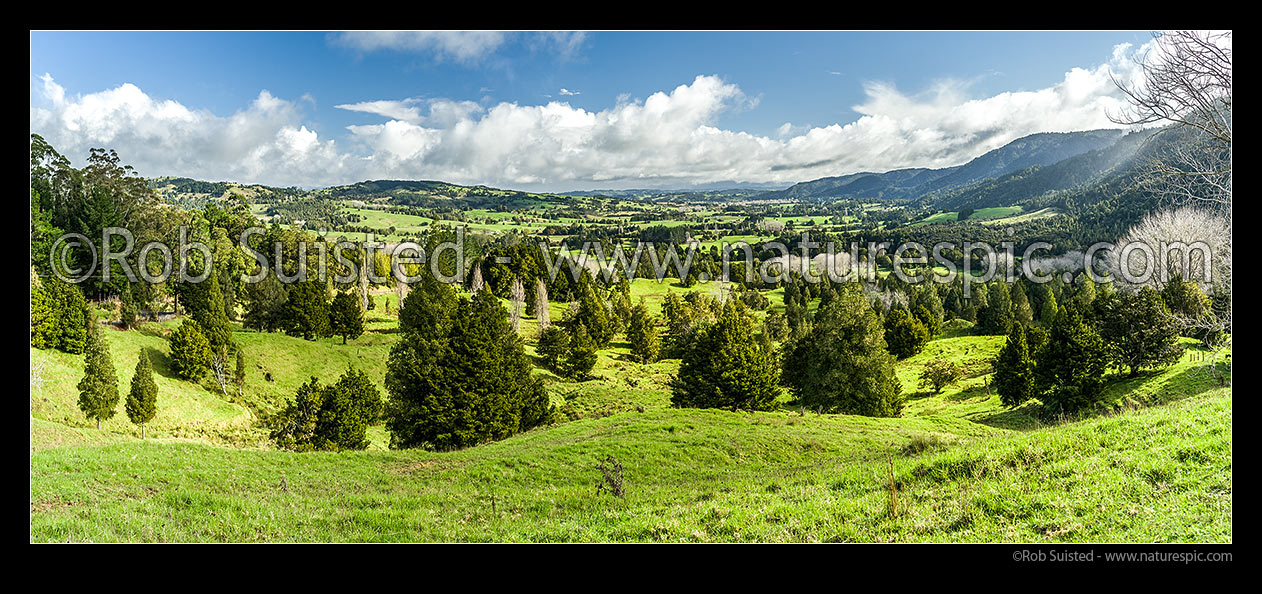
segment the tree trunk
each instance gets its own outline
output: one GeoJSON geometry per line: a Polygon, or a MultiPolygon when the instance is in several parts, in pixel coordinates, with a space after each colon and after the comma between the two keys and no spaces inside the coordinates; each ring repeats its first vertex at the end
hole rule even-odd
{"type": "Polygon", "coordinates": [[[101,428],[101,419],[98,417],[96,420],[97,425],[97,429],[100,430],[101,428]]]}
{"type": "Polygon", "coordinates": [[[145,439],[145,425],[143,424],[141,424],[142,438],[142,440],[145,439]]]}

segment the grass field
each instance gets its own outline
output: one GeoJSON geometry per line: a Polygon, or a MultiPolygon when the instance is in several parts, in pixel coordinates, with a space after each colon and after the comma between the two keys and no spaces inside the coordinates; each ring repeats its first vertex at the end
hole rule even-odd
{"type": "Polygon", "coordinates": [[[948,417],[882,419],[836,416],[660,410],[571,422],[449,455],[409,451],[298,454],[149,441],[47,448],[32,455],[32,537],[40,541],[903,541],[1229,541],[1231,537],[1231,396],[1220,391],[1166,406],[1047,428],[996,435],[987,427],[948,417]],[[624,498],[598,492],[598,461],[613,455],[623,466],[624,498]]]}
{"type": "MultiPolygon", "coordinates": [[[[1078,419],[1043,419],[1033,404],[1009,410],[989,388],[989,364],[1004,339],[951,331],[897,366],[907,404],[901,418],[883,419],[801,412],[784,393],[776,412],[742,413],[671,408],[668,383],[678,370],[678,359],[645,366],[632,362],[620,336],[600,356],[591,380],[574,383],[537,368],[563,417],[558,423],[495,443],[450,453],[387,450],[385,429],[373,427],[369,451],[298,454],[271,449],[256,418],[284,402],[311,374],[329,382],[353,364],[380,382],[394,333],[395,295],[377,294],[366,334],[344,346],[339,338],[308,341],[282,335],[237,331],[247,357],[247,389],[225,396],[213,382],[193,383],[175,379],[166,368],[164,336],[176,323],[146,324],[133,332],[105,331],[124,393],[141,348],[153,355],[159,390],[159,413],[143,442],[122,411],[99,431],[75,407],[83,356],[31,350],[45,381],[31,396],[31,537],[37,541],[632,541],[1231,541],[1231,393],[1200,368],[1194,343],[1181,362],[1163,371],[1111,382],[1104,414],[1078,419]],[[916,386],[923,364],[940,356],[966,367],[965,379],[935,395],[916,386]],[[597,465],[609,455],[623,465],[624,498],[597,491],[603,479],[597,465]]],[[[656,313],[667,292],[686,289],[641,278],[632,284],[633,301],[642,296],[656,313]]],[[[520,330],[532,356],[536,321],[526,317],[520,330]]],[[[552,320],[560,320],[567,305],[552,303],[552,320]]],[[[712,284],[699,284],[688,291],[712,291],[712,284]]]]}

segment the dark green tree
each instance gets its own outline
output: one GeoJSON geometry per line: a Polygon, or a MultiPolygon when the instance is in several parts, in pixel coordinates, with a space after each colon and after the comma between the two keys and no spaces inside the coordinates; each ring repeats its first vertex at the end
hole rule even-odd
{"type": "Polygon", "coordinates": [[[308,340],[332,335],[329,325],[329,306],[328,287],[324,282],[309,280],[292,284],[289,289],[286,303],[283,310],[284,331],[291,336],[300,336],[308,340]]]}
{"type": "Polygon", "coordinates": [[[488,441],[501,439],[550,421],[554,413],[542,382],[531,374],[531,363],[525,352],[520,338],[510,327],[505,310],[489,291],[482,291],[469,300],[460,298],[441,334],[408,333],[391,350],[386,380],[388,395],[384,416],[393,448],[416,447],[444,450],[467,447],[488,441]]]}
{"type": "Polygon", "coordinates": [[[1012,304],[1008,282],[1000,281],[990,285],[987,295],[987,304],[979,311],[977,328],[982,334],[993,335],[1007,335],[1013,320],[1012,304]]]}
{"type": "Polygon", "coordinates": [[[1035,364],[1028,345],[1024,326],[1014,323],[1006,342],[993,363],[994,373],[994,384],[1003,404],[1010,407],[1015,407],[1036,396],[1035,381],[1035,364]]]}
{"type": "Polygon", "coordinates": [[[157,386],[154,379],[150,360],[146,352],[142,349],[139,355],[137,365],[132,379],[130,392],[125,403],[125,412],[132,423],[138,425],[141,429],[142,439],[145,438],[146,424],[156,416],[157,406],[157,386]]]}
{"type": "MultiPolygon", "coordinates": [[[[323,401],[316,422],[316,448],[323,450],[352,450],[365,449],[369,444],[367,437],[367,428],[381,414],[382,402],[378,389],[365,376],[344,376],[338,383],[323,388],[323,401]]],[[[353,369],[348,374],[355,374],[353,369]]]]}
{"type": "Polygon", "coordinates": [[[1129,376],[1134,377],[1143,368],[1164,368],[1178,362],[1184,350],[1179,341],[1179,327],[1157,291],[1149,287],[1144,287],[1134,293],[1115,292],[1096,298],[1095,305],[1101,336],[1109,346],[1112,362],[1119,369],[1127,370],[1129,376]]]}
{"type": "Polygon", "coordinates": [[[1212,300],[1200,289],[1199,284],[1193,281],[1183,281],[1181,275],[1175,274],[1165,285],[1161,294],[1163,300],[1173,315],[1189,318],[1198,318],[1211,311],[1212,300]]]}
{"type": "Polygon", "coordinates": [[[120,398],[118,380],[106,341],[101,330],[94,323],[88,333],[88,342],[85,353],[85,373],[78,385],[79,395],[78,406],[88,419],[95,419],[99,430],[102,420],[112,418],[120,398]]]}
{"type": "Polygon", "coordinates": [[[858,286],[846,285],[839,293],[838,299],[816,313],[815,319],[808,334],[786,346],[783,378],[798,401],[805,407],[831,412],[886,417],[898,416],[902,410],[901,385],[895,373],[895,358],[888,350],[881,321],[858,286]]]}
{"type": "Polygon", "coordinates": [[[293,400],[289,402],[285,408],[269,420],[271,439],[281,448],[297,451],[308,451],[316,449],[316,430],[320,412],[324,401],[324,393],[317,379],[313,376],[309,382],[302,384],[298,389],[293,400]]]}
{"type": "Polygon", "coordinates": [[[125,290],[122,295],[120,306],[120,320],[122,328],[129,330],[136,326],[138,319],[138,311],[130,290],[125,290]]]}
{"type": "Polygon", "coordinates": [[[757,340],[752,317],[743,303],[733,300],[723,307],[716,322],[698,331],[684,352],[679,373],[671,383],[672,403],[681,407],[766,410],[772,408],[779,391],[779,372],[774,355],[766,344],[757,340]]]}
{"type": "Polygon", "coordinates": [[[571,326],[566,356],[560,369],[563,376],[577,380],[582,380],[588,378],[598,359],[597,346],[587,331],[586,327],[580,322],[571,326]]]}
{"type": "Polygon", "coordinates": [[[346,344],[348,338],[353,339],[363,334],[364,326],[364,318],[358,298],[348,292],[340,292],[334,297],[330,311],[330,329],[333,335],[337,335],[343,337],[343,344],[346,344]]]}
{"type": "Polygon", "coordinates": [[[439,282],[430,275],[423,275],[422,281],[411,286],[411,290],[403,302],[399,314],[399,325],[401,333],[418,332],[427,335],[440,335],[446,333],[452,312],[456,309],[457,297],[453,289],[448,285],[439,282]]]}
{"type": "Polygon", "coordinates": [[[917,305],[913,314],[916,321],[922,324],[925,328],[929,338],[936,336],[941,333],[941,319],[933,314],[930,310],[923,305],[917,305]]]}
{"type": "Polygon", "coordinates": [[[642,297],[640,302],[630,312],[627,330],[627,339],[631,346],[631,353],[634,358],[641,363],[651,363],[657,360],[660,350],[660,342],[655,321],[649,313],[642,297]]]}
{"type": "Polygon", "coordinates": [[[1042,395],[1043,402],[1055,409],[1072,412],[1090,407],[1100,400],[1104,383],[1104,377],[1109,361],[1107,346],[1099,335],[1084,319],[1077,307],[1066,307],[1059,310],[1048,332],[1046,343],[1040,348],[1036,359],[1035,374],[1036,387],[1042,395]]]}
{"type": "MultiPolygon", "coordinates": [[[[605,304],[598,296],[595,289],[590,282],[580,284],[579,291],[579,307],[577,313],[573,318],[573,323],[582,325],[598,348],[606,347],[614,335],[614,327],[605,304]]],[[[573,335],[577,330],[572,330],[573,335]]]]}
{"type": "Polygon", "coordinates": [[[217,274],[212,266],[210,274],[200,283],[184,283],[180,285],[180,297],[190,318],[198,323],[199,328],[215,352],[232,347],[232,326],[225,312],[224,300],[217,274]]]}
{"type": "Polygon", "coordinates": [[[912,356],[922,351],[929,339],[929,333],[925,326],[901,308],[893,308],[885,320],[885,340],[890,352],[900,359],[912,356]]]}
{"type": "Polygon", "coordinates": [[[37,348],[54,348],[73,354],[83,354],[87,344],[89,327],[93,322],[93,315],[90,307],[77,285],[68,284],[55,277],[31,286],[31,321],[32,327],[31,346],[37,348]]]}
{"type": "Polygon", "coordinates": [[[779,343],[785,341],[788,337],[790,332],[786,316],[778,311],[769,311],[763,321],[764,333],[774,342],[779,343]]]}
{"type": "Polygon", "coordinates": [[[1017,323],[1028,325],[1032,323],[1034,318],[1033,311],[1027,295],[1021,282],[1017,282],[1011,285],[1010,292],[1012,315],[1012,320],[1017,323]]]}
{"type": "Polygon", "coordinates": [[[565,356],[569,349],[570,337],[566,330],[557,325],[552,325],[542,330],[536,349],[537,354],[542,358],[546,367],[559,373],[560,363],[565,356]]]}
{"type": "Polygon", "coordinates": [[[168,340],[169,345],[172,370],[179,376],[185,379],[194,380],[198,379],[210,369],[214,354],[211,345],[202,332],[198,323],[190,319],[186,319],[181,324],[171,335],[168,340]]]}
{"type": "Polygon", "coordinates": [[[246,283],[243,288],[244,308],[243,325],[247,328],[265,332],[274,332],[284,328],[285,305],[288,299],[288,293],[284,284],[279,281],[274,274],[269,274],[257,283],[246,283]]]}
{"type": "Polygon", "coordinates": [[[1040,309],[1039,318],[1040,323],[1046,326],[1050,326],[1054,321],[1058,312],[1059,308],[1056,297],[1054,292],[1047,288],[1045,297],[1040,309]]]}

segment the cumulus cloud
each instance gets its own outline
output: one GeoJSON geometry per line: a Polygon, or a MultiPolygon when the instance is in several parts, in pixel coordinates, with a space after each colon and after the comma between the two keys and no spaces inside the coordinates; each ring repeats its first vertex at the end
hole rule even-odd
{"type": "Polygon", "coordinates": [[[574,96],[582,94],[580,91],[572,91],[565,88],[561,88],[559,93],[564,96],[574,96]]]}
{"type": "Polygon", "coordinates": [[[55,148],[72,159],[82,159],[92,147],[111,147],[145,176],[176,175],[215,180],[264,181],[270,183],[305,185],[341,182],[356,159],[342,152],[332,140],[322,140],[302,122],[298,104],[276,97],[264,89],[246,108],[227,116],[218,116],[206,110],[193,110],[173,100],[156,100],[131,83],[89,95],[71,96],[47,74],[40,78],[46,105],[32,106],[30,114],[31,132],[42,134],[55,148]]]}
{"type": "Polygon", "coordinates": [[[31,109],[31,128],[69,156],[85,154],[90,146],[111,146],[146,175],[172,175],[301,186],[346,183],[372,178],[431,179],[545,190],[627,187],[667,187],[728,181],[791,182],[856,172],[957,165],[1027,134],[1115,127],[1106,115],[1124,105],[1108,75],[1137,78],[1138,66],[1131,58],[1146,49],[1121,45],[1101,66],[1071,69],[1058,83],[1043,89],[972,98],[966,83],[947,81],[919,94],[908,94],[886,83],[865,84],[865,100],[853,108],[861,115],[854,122],[806,128],[785,123],[771,137],[721,128],[718,122],[723,113],[757,106],[735,83],[704,74],[685,84],[637,100],[623,95],[610,107],[593,112],[556,99],[541,105],[491,104],[445,99],[369,100],[337,108],[382,116],[382,123],[349,126],[347,136],[337,141],[320,137],[304,120],[297,105],[263,91],[250,106],[224,117],[150,97],[133,85],[72,97],[49,77],[43,78],[42,105],[31,109]]]}

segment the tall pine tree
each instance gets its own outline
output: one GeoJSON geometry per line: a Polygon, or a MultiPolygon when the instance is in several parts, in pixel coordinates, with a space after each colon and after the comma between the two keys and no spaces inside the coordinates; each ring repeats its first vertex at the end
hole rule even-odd
{"type": "Polygon", "coordinates": [[[125,411],[132,423],[138,425],[141,429],[142,440],[144,438],[146,425],[156,415],[157,397],[157,386],[154,379],[150,360],[146,352],[142,349],[139,355],[129,394],[125,404],[125,411]]]}
{"type": "Polygon", "coordinates": [[[117,377],[107,344],[97,324],[92,324],[88,332],[84,375],[78,386],[80,394],[78,402],[78,406],[88,419],[95,419],[99,430],[102,420],[112,418],[120,398],[117,377]]]}
{"type": "Polygon", "coordinates": [[[1003,404],[1010,407],[1018,406],[1036,395],[1034,380],[1034,362],[1028,346],[1024,327],[1019,324],[1014,324],[1007,340],[994,362],[994,384],[1003,404]]]}

